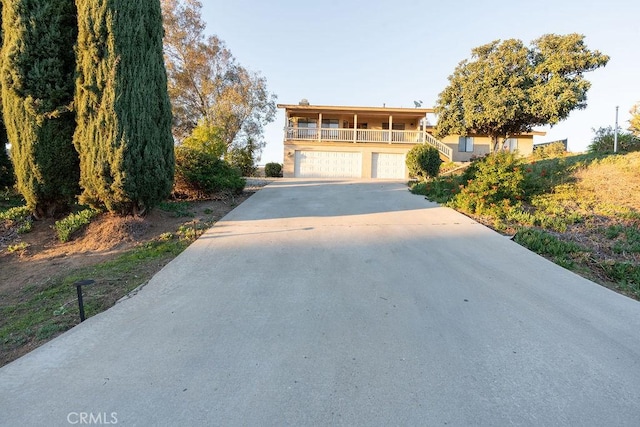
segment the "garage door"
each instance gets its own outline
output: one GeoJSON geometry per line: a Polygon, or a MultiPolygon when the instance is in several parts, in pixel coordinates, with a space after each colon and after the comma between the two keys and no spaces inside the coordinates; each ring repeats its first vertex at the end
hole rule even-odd
{"type": "Polygon", "coordinates": [[[362,173],[362,155],[358,152],[334,152],[312,151],[296,151],[295,156],[295,165],[294,176],[302,178],[360,178],[362,173]]]}
{"type": "Polygon", "coordinates": [[[387,153],[373,153],[372,158],[372,178],[393,179],[405,179],[405,154],[387,153]]]}

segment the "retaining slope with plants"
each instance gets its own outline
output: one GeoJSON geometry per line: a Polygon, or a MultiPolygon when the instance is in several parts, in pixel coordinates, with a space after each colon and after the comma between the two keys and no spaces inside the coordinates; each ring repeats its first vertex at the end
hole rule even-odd
{"type": "Polygon", "coordinates": [[[520,159],[510,153],[502,152],[475,161],[461,175],[441,177],[412,186],[411,191],[458,210],[503,233],[513,235],[516,242],[589,279],[636,299],[640,298],[640,152],[621,155],[584,154],[542,159],[520,159]]]}

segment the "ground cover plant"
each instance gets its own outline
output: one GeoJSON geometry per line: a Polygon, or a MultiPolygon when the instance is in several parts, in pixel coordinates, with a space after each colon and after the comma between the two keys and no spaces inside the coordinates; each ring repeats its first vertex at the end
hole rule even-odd
{"type": "Polygon", "coordinates": [[[640,151],[618,155],[591,152],[587,154],[571,155],[551,149],[541,160],[539,156],[521,159],[510,153],[500,152],[475,161],[462,173],[451,176],[445,176],[413,185],[411,191],[458,210],[503,233],[512,235],[515,241],[563,266],[605,286],[636,299],[640,298],[640,151]]]}

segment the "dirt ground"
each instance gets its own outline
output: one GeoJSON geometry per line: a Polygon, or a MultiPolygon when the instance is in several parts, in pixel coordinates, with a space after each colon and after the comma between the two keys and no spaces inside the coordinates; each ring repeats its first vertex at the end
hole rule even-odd
{"type": "MultiPolygon", "coordinates": [[[[164,233],[174,233],[181,225],[201,221],[217,221],[256,191],[250,189],[241,195],[230,198],[193,202],[189,210],[193,216],[177,216],[175,212],[167,212],[156,208],[144,218],[128,217],[119,217],[108,213],[102,214],[70,242],[62,243],[57,239],[53,225],[55,220],[51,219],[33,222],[32,232],[18,235],[8,241],[12,244],[23,242],[28,245],[26,250],[10,253],[4,247],[0,254],[0,291],[4,304],[14,299],[13,294],[18,293],[24,286],[43,284],[49,277],[58,276],[70,271],[108,261],[140,244],[156,239],[164,233]]],[[[5,233],[12,231],[4,229],[5,233]]]]}

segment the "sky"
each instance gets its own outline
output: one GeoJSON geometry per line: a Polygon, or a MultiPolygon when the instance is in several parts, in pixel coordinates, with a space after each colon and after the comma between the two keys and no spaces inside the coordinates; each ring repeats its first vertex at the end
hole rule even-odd
{"type": "MultiPolygon", "coordinates": [[[[616,105],[619,109],[618,125],[627,129],[631,106],[640,100],[640,2],[625,0],[594,1],[572,0],[504,1],[500,0],[470,1],[466,0],[431,2],[422,0],[331,0],[304,2],[285,0],[203,0],[202,18],[207,24],[207,33],[216,35],[223,40],[241,65],[266,77],[268,90],[275,94],[280,104],[296,104],[304,98],[314,105],[413,107],[415,101],[422,101],[425,108],[433,107],[458,63],[470,57],[472,48],[497,40],[519,39],[527,44],[545,34],[583,33],[588,48],[611,56],[607,66],[584,75],[593,84],[588,93],[588,107],[583,110],[574,110],[566,120],[553,127],[537,128],[548,133],[543,137],[535,137],[535,143],[568,138],[569,151],[578,152],[586,150],[594,135],[593,129],[615,125],[616,105]]],[[[279,110],[274,122],[265,127],[266,146],[259,163],[283,162],[284,110],[279,110]]]]}

